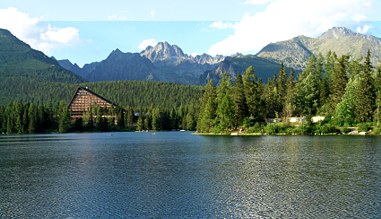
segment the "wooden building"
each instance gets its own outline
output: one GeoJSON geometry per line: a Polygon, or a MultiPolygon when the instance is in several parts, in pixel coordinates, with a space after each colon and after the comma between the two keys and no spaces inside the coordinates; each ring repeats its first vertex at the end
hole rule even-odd
{"type": "Polygon", "coordinates": [[[109,109],[114,108],[114,109],[118,108],[118,106],[105,98],[95,93],[88,88],[86,87],[79,87],[76,91],[68,107],[70,113],[73,120],[79,119],[84,117],[85,113],[89,112],[94,107],[98,107],[102,109],[106,112],[111,110],[109,109]]]}

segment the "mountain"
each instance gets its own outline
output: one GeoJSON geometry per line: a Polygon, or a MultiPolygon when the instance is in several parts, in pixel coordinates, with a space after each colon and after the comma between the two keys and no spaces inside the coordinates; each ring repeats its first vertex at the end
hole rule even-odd
{"type": "Polygon", "coordinates": [[[207,64],[212,65],[218,63],[224,59],[224,56],[219,56],[213,57],[207,54],[198,55],[194,57],[186,54],[185,55],[181,48],[176,45],[171,45],[167,42],[159,42],[155,47],[149,46],[139,54],[146,57],[154,63],[159,63],[173,65],[178,65],[185,62],[199,64],[207,64]]]}
{"type": "Polygon", "coordinates": [[[93,66],[86,66],[86,68],[95,67],[84,77],[90,81],[100,81],[123,80],[153,80],[154,78],[153,73],[154,67],[152,63],[146,58],[141,56],[137,53],[124,53],[117,49],[112,51],[110,55],[104,60],[98,63],[93,63],[93,66]]]}
{"type": "Polygon", "coordinates": [[[69,61],[71,60],[65,59],[63,60],[57,60],[59,64],[59,65],[68,70],[72,72],[77,72],[79,76],[83,77],[82,72],[83,71],[76,63],[74,64],[69,61]]]}
{"type": "Polygon", "coordinates": [[[35,79],[40,81],[44,81],[68,83],[78,83],[83,81],[83,79],[62,67],[59,64],[55,59],[47,56],[41,52],[33,49],[27,44],[18,39],[7,30],[3,29],[0,29],[0,73],[1,81],[5,81],[4,77],[16,77],[20,80],[25,79],[35,79]]]}
{"type": "Polygon", "coordinates": [[[354,58],[365,57],[368,49],[371,51],[373,65],[376,66],[380,64],[381,56],[381,39],[370,35],[366,35],[354,32],[349,29],[342,27],[335,27],[327,31],[317,38],[312,38],[304,36],[299,36],[292,39],[275,43],[271,43],[264,47],[257,55],[257,56],[271,60],[279,63],[283,63],[287,66],[297,69],[303,69],[306,65],[308,59],[311,54],[318,55],[318,53],[322,53],[324,55],[330,50],[335,52],[339,56],[346,54],[354,58]]]}
{"type": "Polygon", "coordinates": [[[186,60],[189,60],[190,58],[189,56],[185,55],[181,48],[176,45],[171,45],[167,42],[159,42],[155,47],[149,46],[139,54],[149,59],[152,63],[163,62],[173,64],[178,64],[186,60]]]}
{"type": "Polygon", "coordinates": [[[150,46],[139,53],[124,53],[118,49],[114,50],[105,60],[84,65],[83,68],[81,68],[67,60],[59,60],[61,66],[73,72],[89,81],[133,80],[148,80],[168,82],[173,82],[187,84],[197,84],[199,78],[204,72],[212,69],[221,61],[226,57],[220,56],[213,57],[206,54],[198,55],[194,57],[183,52],[181,48],[176,45],[171,45],[167,42],[160,42],[154,47],[150,46]]]}
{"type": "MultiPolygon", "coordinates": [[[[222,74],[226,72],[234,81],[238,74],[243,74],[249,66],[253,66],[256,74],[258,78],[265,82],[275,74],[279,72],[281,65],[277,63],[264,58],[259,57],[254,55],[244,55],[239,54],[229,57],[227,57],[221,62],[213,69],[205,72],[201,75],[199,80],[199,84],[205,84],[211,78],[214,82],[218,82],[221,78],[222,74]]],[[[291,70],[288,68],[285,69],[289,72],[291,70]]],[[[295,73],[300,73],[297,69],[295,73]]]]}

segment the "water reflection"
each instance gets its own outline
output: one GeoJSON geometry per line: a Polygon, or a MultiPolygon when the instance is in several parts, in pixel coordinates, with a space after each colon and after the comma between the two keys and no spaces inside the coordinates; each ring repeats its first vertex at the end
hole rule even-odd
{"type": "Polygon", "coordinates": [[[0,137],[0,209],[0,218],[96,218],[129,218],[133,217],[148,218],[259,218],[263,217],[284,218],[316,217],[321,218],[345,218],[349,217],[370,218],[379,218],[381,206],[381,153],[380,138],[360,137],[212,137],[193,136],[189,133],[170,132],[164,133],[112,133],[12,136],[0,137]]]}

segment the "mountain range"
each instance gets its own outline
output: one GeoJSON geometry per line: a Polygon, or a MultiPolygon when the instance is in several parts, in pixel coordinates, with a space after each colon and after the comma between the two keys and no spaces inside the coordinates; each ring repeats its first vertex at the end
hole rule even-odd
{"type": "Polygon", "coordinates": [[[124,53],[118,49],[112,51],[108,57],[103,61],[86,64],[81,68],[77,65],[72,63],[68,60],[59,60],[60,65],[89,81],[127,80],[137,80],[160,81],[181,83],[190,84],[197,84],[199,78],[204,72],[213,68],[226,57],[220,56],[213,57],[206,54],[198,55],[194,57],[183,53],[181,48],[176,45],[171,45],[167,42],[160,42],[154,47],[150,46],[139,53],[124,53]]]}
{"type": "Polygon", "coordinates": [[[237,74],[245,71],[245,69],[251,65],[255,66],[259,78],[265,81],[280,69],[280,64],[257,56],[237,54],[228,57],[222,56],[213,56],[206,54],[192,56],[184,53],[181,48],[176,45],[172,45],[167,42],[160,42],[155,47],[149,46],[144,50],[139,53],[124,53],[118,49],[112,51],[108,57],[103,61],[86,64],[81,68],[77,65],[72,63],[68,60],[59,60],[60,65],[89,81],[131,80],[142,80],[171,82],[187,84],[204,85],[210,78],[218,82],[223,72],[228,73],[234,81],[237,74]]]}
{"type": "Polygon", "coordinates": [[[253,66],[259,78],[265,81],[279,71],[280,64],[284,63],[287,68],[293,68],[297,73],[302,71],[306,65],[308,59],[312,54],[317,55],[321,53],[325,55],[329,50],[336,52],[337,56],[347,54],[354,58],[365,56],[368,49],[371,51],[374,66],[378,65],[381,59],[381,39],[370,35],[365,35],[353,32],[349,29],[341,27],[335,27],[327,31],[317,38],[312,38],[304,36],[298,36],[289,40],[269,44],[255,55],[247,55],[237,54],[230,56],[213,56],[206,54],[192,56],[184,53],[180,47],[176,45],[172,45],[167,42],[160,42],[155,47],[149,46],[144,50],[139,53],[124,53],[118,49],[114,50],[105,60],[84,65],[83,69],[67,60],[60,60],[59,64],[68,70],[71,71],[89,81],[128,80],[137,80],[160,81],[189,84],[204,85],[210,78],[217,82],[225,71],[234,80],[237,74],[244,72],[247,67],[253,66]]]}
{"type": "Polygon", "coordinates": [[[220,78],[222,73],[226,72],[234,80],[237,75],[244,72],[246,68],[252,65],[259,78],[265,81],[279,71],[282,62],[287,68],[294,68],[298,73],[304,68],[310,55],[319,53],[326,54],[330,49],[339,55],[348,54],[354,58],[365,56],[368,49],[372,52],[372,66],[379,66],[381,58],[381,39],[370,35],[363,35],[342,27],[336,27],[327,31],[317,38],[312,38],[304,36],[299,36],[292,39],[266,45],[257,55],[247,55],[237,54],[230,56],[213,56],[206,54],[194,56],[185,54],[179,46],[170,44],[166,42],[160,42],[155,47],[150,46],[139,53],[125,53],[116,48],[105,60],[86,64],[82,68],[68,60],[56,60],[34,49],[14,36],[7,30],[0,29],[0,77],[5,81],[5,76],[22,78],[34,79],[40,81],[45,81],[67,83],[79,83],[83,81],[143,80],[148,81],[158,81],[202,85],[211,79],[217,82],[220,78]]]}

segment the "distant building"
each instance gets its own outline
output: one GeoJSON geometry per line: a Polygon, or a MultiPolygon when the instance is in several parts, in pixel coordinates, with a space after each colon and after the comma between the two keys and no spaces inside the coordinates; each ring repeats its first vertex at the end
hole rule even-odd
{"type": "Polygon", "coordinates": [[[95,93],[88,88],[86,87],[79,87],[76,91],[68,107],[69,111],[70,111],[71,117],[74,120],[79,119],[84,117],[85,113],[91,111],[92,107],[97,107],[101,108],[105,112],[109,111],[109,109],[114,108],[114,109],[119,108],[117,105],[103,97],[95,93]]]}
{"type": "Polygon", "coordinates": [[[311,119],[313,123],[317,123],[324,120],[325,118],[325,116],[315,116],[311,118],[311,119]]]}

